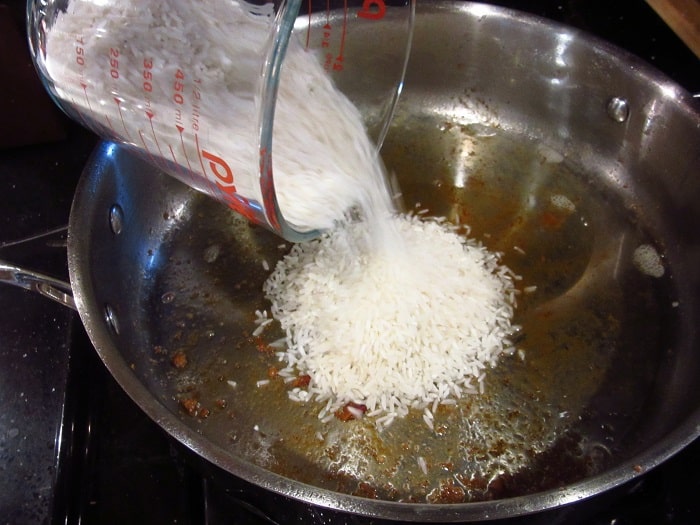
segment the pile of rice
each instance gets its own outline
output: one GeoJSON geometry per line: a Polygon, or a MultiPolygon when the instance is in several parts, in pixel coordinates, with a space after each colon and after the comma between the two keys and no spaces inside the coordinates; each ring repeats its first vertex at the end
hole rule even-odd
{"type": "Polygon", "coordinates": [[[289,395],[292,400],[326,402],[318,417],[323,420],[333,419],[335,411],[353,402],[353,415],[374,417],[379,429],[390,425],[395,418],[405,416],[411,408],[422,410],[425,422],[432,428],[433,414],[439,404],[452,404],[464,394],[482,392],[486,368],[495,365],[500,355],[514,352],[509,338],[515,327],[511,324],[515,303],[514,276],[496,254],[460,234],[446,221],[402,213],[385,220],[385,229],[390,232],[393,243],[379,242],[374,221],[348,222],[310,242],[295,245],[277,265],[263,287],[267,298],[271,301],[271,312],[285,330],[287,349],[277,354],[285,364],[279,375],[289,379],[305,374],[311,377],[308,387],[290,389],[289,395]]]}

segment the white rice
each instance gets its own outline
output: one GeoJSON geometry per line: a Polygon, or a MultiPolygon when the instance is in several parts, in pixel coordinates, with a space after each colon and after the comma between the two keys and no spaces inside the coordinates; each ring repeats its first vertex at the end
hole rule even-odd
{"type": "Polygon", "coordinates": [[[511,324],[514,308],[513,274],[500,263],[499,254],[488,251],[476,241],[462,237],[444,221],[413,215],[397,215],[376,221],[365,220],[342,225],[314,241],[293,246],[289,254],[279,262],[263,287],[271,306],[271,312],[286,334],[287,349],[276,354],[295,375],[307,374],[312,378],[307,388],[290,390],[289,398],[299,402],[319,401],[325,404],[319,417],[322,421],[332,419],[334,411],[352,402],[366,407],[366,413],[381,430],[413,408],[422,410],[426,425],[432,429],[436,407],[467,394],[483,392],[486,369],[495,365],[500,355],[514,352],[509,339],[514,328],[511,324]]]}
{"type": "Polygon", "coordinates": [[[419,455],[416,459],[419,466],[424,475],[428,474],[427,464],[425,458],[419,455]]]}
{"type": "MultiPolygon", "coordinates": [[[[274,12],[272,2],[258,6],[239,0],[209,0],[203,3],[186,0],[123,0],[119,2],[98,2],[91,0],[71,0],[54,20],[45,42],[46,67],[56,93],[103,135],[128,144],[176,178],[235,207],[241,206],[239,198],[263,202],[259,181],[261,149],[259,127],[264,61],[274,27],[274,12]],[[209,166],[211,159],[230,168],[231,179],[223,179],[209,166]]],[[[303,40],[292,34],[282,65],[275,109],[273,136],[273,159],[276,197],[285,219],[300,230],[329,228],[362,199],[362,189],[381,172],[373,144],[365,133],[362,116],[356,107],[337,89],[314,53],[305,51],[303,40]]]]}
{"type": "Polygon", "coordinates": [[[574,203],[570,199],[564,195],[558,194],[550,196],[550,201],[553,206],[567,212],[572,213],[576,211],[576,207],[574,203]]]}
{"type": "MultiPolygon", "coordinates": [[[[294,246],[269,277],[263,289],[272,303],[272,315],[285,330],[287,348],[277,354],[286,365],[281,376],[286,380],[304,372],[312,377],[307,389],[291,388],[288,396],[296,402],[321,401],[326,407],[322,422],[334,417],[334,411],[350,402],[365,405],[380,429],[408,413],[484,390],[485,369],[495,364],[501,354],[513,352],[509,340],[515,298],[514,277],[495,255],[474,241],[459,236],[443,219],[430,219],[420,203],[416,203],[416,215],[395,215],[379,159],[365,132],[359,111],[337,91],[315,58],[293,37],[284,61],[275,114],[274,159],[277,194],[284,216],[299,228],[334,228],[316,241],[294,246]],[[352,205],[360,208],[364,220],[335,226],[352,205]]],[[[238,1],[217,0],[205,3],[128,1],[108,5],[76,0],[56,20],[46,45],[47,65],[60,95],[109,130],[109,135],[142,148],[161,163],[181,163],[198,158],[204,149],[226,158],[236,176],[236,189],[241,196],[260,201],[258,132],[259,84],[260,59],[269,37],[269,17],[250,12],[238,1]],[[173,95],[173,74],[183,70],[185,105],[176,111],[167,103],[173,95]],[[152,58],[159,72],[147,94],[143,89],[143,57],[152,58]],[[104,64],[113,46],[120,56],[119,83],[115,84],[104,64]],[[81,68],[75,65],[75,40],[79,37],[90,57],[81,68]],[[86,93],[95,94],[94,104],[88,103],[86,93]],[[117,43],[104,36],[119,34],[117,43]]],[[[174,171],[170,173],[203,192],[211,192],[212,182],[195,162],[191,172],[174,171]]],[[[256,312],[255,335],[260,335],[272,320],[265,311],[256,312]]]]}
{"type": "Polygon", "coordinates": [[[268,325],[272,323],[273,319],[266,319],[259,322],[257,328],[253,331],[252,336],[255,337],[260,336],[268,325]]]}
{"type": "Polygon", "coordinates": [[[642,244],[636,248],[633,254],[632,259],[634,266],[642,273],[649,276],[659,278],[663,276],[665,272],[665,269],[660,255],[652,245],[648,244],[642,244]]]}

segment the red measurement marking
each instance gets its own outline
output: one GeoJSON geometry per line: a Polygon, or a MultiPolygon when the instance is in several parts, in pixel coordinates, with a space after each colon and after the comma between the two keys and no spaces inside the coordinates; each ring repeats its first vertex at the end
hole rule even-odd
{"type": "Polygon", "coordinates": [[[199,101],[201,100],[201,92],[199,88],[201,81],[200,79],[194,79],[194,84],[192,92],[193,97],[191,116],[191,126],[193,131],[195,132],[199,131],[199,127],[200,109],[199,101]]]}
{"type": "MultiPolygon", "coordinates": [[[[177,166],[181,168],[175,156],[174,151],[171,145],[168,144],[168,147],[172,157],[173,161],[177,166]]],[[[180,174],[184,176],[184,174],[182,173],[180,174]]],[[[180,171],[179,169],[178,171],[180,171]]]]}
{"type": "Polygon", "coordinates": [[[168,143],[168,147],[177,170],[180,175],[180,179],[184,182],[188,179],[193,180],[193,176],[191,171],[186,172],[184,167],[176,158],[175,153],[172,146],[168,143]]]}
{"type": "Polygon", "coordinates": [[[88,85],[84,79],[84,67],[86,63],[86,53],[84,45],[84,40],[82,36],[78,34],[75,41],[75,60],[79,67],[80,79],[79,85],[82,87],[87,107],[92,112],[92,110],[87,92],[88,85]]]}
{"type": "Polygon", "coordinates": [[[348,8],[347,4],[347,0],[344,0],[343,17],[339,51],[333,63],[333,71],[343,71],[344,51],[347,28],[348,8]]]}
{"type": "Polygon", "coordinates": [[[186,172],[184,166],[178,162],[173,148],[169,143],[168,146],[171,156],[179,174],[181,179],[184,182],[187,178],[192,179],[192,175],[191,172],[186,172]]]}
{"type": "Polygon", "coordinates": [[[146,111],[146,115],[148,116],[152,133],[155,142],[160,156],[162,158],[164,158],[162,151],[157,138],[157,135],[154,128],[153,122],[154,114],[150,111],[146,111]]]}
{"type": "MultiPolygon", "coordinates": [[[[307,8],[308,12],[308,17],[306,35],[306,40],[305,45],[306,49],[309,49],[311,36],[312,18],[313,11],[312,0],[308,0],[308,4],[307,8]]],[[[326,0],[326,22],[328,23],[330,7],[330,0],[326,0]]]]}
{"type": "Polygon", "coordinates": [[[148,58],[144,58],[143,63],[143,70],[142,74],[143,78],[143,88],[146,93],[151,93],[153,89],[152,79],[153,81],[153,74],[151,70],[153,67],[153,59],[148,58]]]}
{"type": "Polygon", "coordinates": [[[121,106],[122,101],[118,98],[114,96],[114,101],[116,102],[118,109],[120,118],[125,131],[127,137],[129,141],[133,141],[124,120],[122,111],[121,106]]]}
{"type": "Polygon", "coordinates": [[[155,166],[159,167],[161,170],[165,171],[165,166],[161,158],[162,157],[154,157],[148,147],[142,132],[143,131],[139,130],[139,134],[142,143],[146,151],[151,163],[155,166]]]}
{"type": "Polygon", "coordinates": [[[188,169],[188,173],[189,177],[194,183],[194,179],[195,175],[193,174],[192,167],[188,158],[186,149],[183,136],[184,126],[176,125],[180,136],[180,140],[182,151],[186,161],[188,169]]]}
{"type": "Polygon", "coordinates": [[[331,27],[330,23],[326,23],[323,27],[322,38],[321,46],[324,48],[330,47],[331,27]]]}
{"type": "Polygon", "coordinates": [[[113,126],[112,125],[111,120],[110,120],[108,115],[106,113],[104,116],[109,128],[110,128],[114,136],[118,136],[113,126]]]}
{"type": "Polygon", "coordinates": [[[92,111],[93,113],[87,91],[88,85],[84,82],[80,81],[82,82],[80,84],[83,89],[84,96],[85,98],[86,104],[91,113],[92,111]]]}
{"type": "Polygon", "coordinates": [[[209,193],[211,196],[215,196],[217,191],[216,187],[209,178],[206,171],[201,154],[201,150],[198,139],[198,134],[196,133],[194,134],[195,142],[195,146],[201,169],[201,176],[206,180],[209,187],[209,193]]]}
{"type": "MultiPolygon", "coordinates": [[[[332,27],[330,23],[330,0],[327,0],[326,5],[326,22],[322,29],[322,40],[321,44],[322,48],[330,48],[330,41],[332,34],[332,27]]],[[[328,52],[325,57],[324,70],[328,71],[332,68],[333,57],[332,53],[328,52]]]]}
{"type": "Polygon", "coordinates": [[[117,48],[110,47],[109,52],[109,56],[110,76],[116,81],[119,77],[119,49],[117,48]]]}
{"type": "MultiPolygon", "coordinates": [[[[175,108],[175,126],[179,133],[181,147],[188,169],[187,173],[182,173],[183,181],[185,176],[188,178],[194,183],[194,177],[185,147],[183,135],[184,130],[183,117],[181,106],[185,103],[185,82],[184,84],[185,75],[184,71],[178,68],[175,73],[173,84],[173,94],[172,98],[176,105],[175,108]]],[[[184,171],[184,166],[180,164],[177,165],[184,171]]],[[[171,152],[174,160],[174,153],[171,147],[171,152]]]]}
{"type": "MultiPolygon", "coordinates": [[[[75,111],[78,116],[84,127],[89,128],[87,129],[92,129],[92,128],[85,118],[82,111],[75,111]]],[[[71,102],[73,107],[80,107],[78,103],[71,96],[71,102]]]]}
{"type": "Polygon", "coordinates": [[[378,20],[383,18],[386,13],[386,3],[382,0],[364,0],[362,7],[358,13],[358,17],[374,20],[378,20]]]}
{"type": "Polygon", "coordinates": [[[177,68],[175,75],[173,83],[173,100],[176,104],[180,105],[184,104],[184,87],[185,89],[184,81],[185,75],[183,70],[177,68]]]}
{"type": "Polygon", "coordinates": [[[144,58],[142,64],[143,65],[142,74],[143,81],[142,86],[144,91],[145,107],[145,113],[151,123],[152,128],[152,121],[154,114],[151,110],[151,101],[150,94],[153,90],[153,86],[152,82],[153,78],[153,74],[151,70],[153,67],[153,60],[149,58],[144,58]]]}
{"type": "Polygon", "coordinates": [[[84,38],[79,34],[76,38],[75,54],[75,58],[76,62],[81,68],[85,66],[86,61],[85,56],[86,54],[84,46],[84,38]]]}

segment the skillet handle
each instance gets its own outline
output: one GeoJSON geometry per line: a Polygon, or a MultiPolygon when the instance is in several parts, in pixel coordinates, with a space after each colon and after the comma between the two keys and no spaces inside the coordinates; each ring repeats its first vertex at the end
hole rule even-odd
{"type": "Polygon", "coordinates": [[[43,274],[19,267],[10,264],[0,260],[0,282],[14,285],[40,294],[74,310],[77,310],[70,284],[43,274]]]}
{"type": "MultiPolygon", "coordinates": [[[[72,289],[69,283],[7,262],[0,258],[0,282],[14,285],[40,294],[64,306],[77,310],[72,293],[72,289]]],[[[39,251],[49,248],[57,248],[62,249],[66,248],[67,226],[63,226],[41,233],[9,242],[0,243],[0,252],[11,250],[14,256],[21,255],[34,255],[39,251]]]]}

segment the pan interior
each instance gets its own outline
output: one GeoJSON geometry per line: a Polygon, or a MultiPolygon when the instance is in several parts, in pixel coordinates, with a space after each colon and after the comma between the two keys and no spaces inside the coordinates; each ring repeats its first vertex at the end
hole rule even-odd
{"type": "Polygon", "coordinates": [[[459,126],[438,115],[399,115],[384,147],[386,165],[399,176],[405,204],[471,227],[471,236],[503,255],[503,262],[522,277],[515,322],[522,326],[516,355],[504,358],[487,376],[485,394],[464,397],[455,407],[442,406],[436,413],[434,432],[422,421],[422,413],[412,413],[379,434],[369,420],[322,423],[317,416],[323,404],[291,402],[281,377],[257,387],[279,363],[270,344],[283,335],[273,324],[255,338],[255,311],[270,309],[260,289],[268,273],[290,247],[266,230],[251,226],[206,199],[192,198],[190,219],[171,230],[158,249],[161,262],[143,296],[154,376],[166,381],[170,408],[209,439],[235,454],[292,479],[337,491],[401,501],[471,501],[518,495],[555,487],[601,472],[630,453],[625,439],[643,415],[646,394],[651,391],[674,316],[674,293],[669,273],[657,280],[639,271],[633,264],[633,251],[641,245],[657,246],[635,219],[621,207],[619,199],[536,142],[494,128],[459,126]]]}
{"type": "MultiPolygon", "coordinates": [[[[672,172],[683,155],[676,155],[660,168],[648,157],[623,169],[636,123],[621,128],[604,115],[607,92],[576,95],[578,88],[604,82],[612,68],[596,53],[582,75],[599,75],[595,79],[562,77],[571,70],[543,71],[553,57],[537,57],[526,73],[522,56],[505,45],[517,26],[510,15],[478,17],[460,7],[418,13],[414,55],[418,65],[409,68],[405,92],[381,152],[387,168],[398,178],[406,210],[419,209],[470,228],[469,235],[503,256],[501,261],[522,277],[514,322],[522,327],[514,356],[504,357],[487,376],[484,394],[463,397],[456,406],[439,408],[431,431],[416,412],[378,433],[369,420],[319,422],[320,404],[291,402],[281,378],[258,387],[280,363],[269,345],[283,335],[274,323],[255,337],[255,310],[270,310],[261,290],[269,271],[291,246],[118,149],[107,155],[115,167],[95,183],[91,240],[82,250],[95,288],[97,309],[109,302],[121,320],[114,343],[141,383],[186,426],[228,453],[291,479],[339,492],[394,501],[450,503],[480,501],[523,495],[567,485],[613,468],[642,452],[698,406],[698,395],[682,389],[698,372],[694,326],[698,266],[679,257],[697,233],[678,234],[679,218],[661,212],[698,194],[694,180],[672,172]],[[639,270],[634,254],[641,245],[662,257],[664,274],[657,278],[639,270]],[[116,202],[126,215],[124,231],[114,241],[102,216],[116,202]],[[564,87],[524,104],[518,98],[537,92],[538,85],[564,87]],[[511,82],[496,65],[513,58],[511,82]],[[480,60],[469,45],[501,54],[480,60]],[[451,37],[459,31],[484,39],[472,43],[451,37]],[[447,61],[431,45],[461,58],[447,61]],[[652,208],[649,193],[664,197],[652,208]]],[[[562,40],[561,34],[528,22],[512,46],[526,37],[562,40]]],[[[664,139],[647,120],[643,139],[647,151],[664,139]]],[[[663,128],[670,138],[676,128],[666,119],[663,128]]],[[[107,346],[95,343],[109,367],[107,346]]],[[[371,126],[373,107],[364,108],[371,126]]]]}

